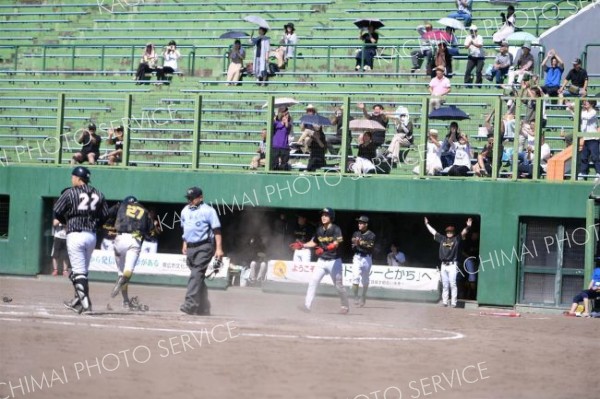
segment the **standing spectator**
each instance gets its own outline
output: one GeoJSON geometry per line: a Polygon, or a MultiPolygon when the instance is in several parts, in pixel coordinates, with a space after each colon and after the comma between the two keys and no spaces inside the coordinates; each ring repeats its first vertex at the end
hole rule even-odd
{"type": "Polygon", "coordinates": [[[349,304],[346,292],[343,285],[342,261],[339,252],[339,247],[343,240],[341,229],[332,222],[335,220],[335,211],[331,208],[324,208],[321,212],[321,224],[317,229],[316,233],[313,239],[302,246],[305,248],[316,248],[315,253],[318,258],[316,267],[314,269],[312,277],[308,287],[304,305],[300,305],[299,309],[305,312],[310,312],[311,308],[316,292],[317,287],[326,273],[330,275],[334,286],[340,298],[341,302],[340,314],[347,314],[349,311],[349,304]]]}
{"type": "Polygon", "coordinates": [[[384,113],[384,108],[382,104],[377,104],[373,105],[371,114],[368,113],[365,107],[364,103],[358,103],[357,106],[363,113],[364,118],[375,121],[382,125],[386,130],[380,131],[376,131],[372,134],[372,138],[373,144],[377,147],[381,146],[385,141],[385,135],[389,122],[388,116],[384,113]]]}
{"type": "MultiPolygon", "coordinates": [[[[487,138],[487,143],[477,158],[477,163],[473,166],[473,170],[476,175],[480,177],[485,176],[492,176],[492,168],[494,157],[493,158],[494,133],[488,133],[487,138]]],[[[501,165],[502,159],[503,147],[501,143],[499,145],[498,152],[499,156],[496,162],[498,169],[501,165]]]]}
{"type": "Polygon", "coordinates": [[[441,275],[443,287],[442,294],[442,305],[448,307],[449,293],[450,290],[451,296],[450,304],[454,309],[457,305],[457,290],[456,279],[458,271],[457,260],[459,252],[459,246],[461,241],[465,239],[468,232],[472,224],[472,218],[467,218],[466,226],[462,231],[460,236],[456,236],[454,226],[447,226],[445,230],[446,236],[439,234],[434,228],[430,226],[426,217],[424,219],[425,225],[436,241],[440,243],[439,252],[439,256],[441,263],[441,275]]]}
{"type": "Polygon", "coordinates": [[[90,123],[87,128],[83,130],[77,141],[78,143],[83,145],[81,151],[75,153],[71,161],[71,165],[88,161],[90,165],[95,164],[100,155],[100,147],[102,139],[96,132],[96,124],[90,123]]]}
{"type": "Polygon", "coordinates": [[[531,53],[531,45],[529,42],[525,42],[522,46],[520,56],[516,59],[514,67],[514,71],[509,71],[509,80],[508,84],[511,85],[514,83],[521,83],[526,76],[531,76],[534,70],[535,62],[533,55],[531,53]]]}
{"type": "MultiPolygon", "coordinates": [[[[334,111],[334,115],[331,119],[332,126],[335,126],[336,131],[335,135],[331,135],[326,138],[327,143],[327,147],[330,153],[334,155],[338,154],[338,149],[333,146],[337,145],[341,145],[342,141],[343,128],[344,124],[342,107],[334,111]]],[[[352,138],[350,130],[348,130],[347,150],[347,154],[351,156],[351,142],[352,138]]],[[[354,119],[351,116],[349,119],[350,120],[354,119]]]]}
{"type": "Polygon", "coordinates": [[[279,106],[278,113],[274,118],[273,128],[274,132],[271,145],[272,149],[271,160],[271,170],[290,170],[289,159],[290,150],[289,145],[289,138],[292,133],[292,121],[287,107],[283,106],[279,106]]]}
{"type": "Polygon", "coordinates": [[[356,219],[358,223],[358,230],[353,233],[352,240],[352,249],[354,253],[352,271],[353,279],[352,292],[353,290],[355,304],[360,307],[364,307],[366,300],[366,296],[369,284],[369,276],[372,265],[372,254],[375,243],[376,237],[372,231],[368,229],[369,218],[363,215],[356,219]],[[362,283],[362,294],[359,298],[359,284],[362,283]]]}
{"type": "Polygon", "coordinates": [[[69,264],[67,246],[67,237],[66,226],[57,219],[53,219],[53,243],[51,255],[53,269],[52,276],[58,276],[58,266],[60,262],[62,264],[63,276],[68,276],[68,270],[69,264]]]}
{"type": "MultiPolygon", "coordinates": [[[[597,178],[600,178],[600,151],[599,147],[600,143],[599,139],[591,137],[583,137],[583,148],[581,153],[580,170],[578,177],[578,180],[583,180],[589,171],[589,162],[593,163],[597,178]]],[[[596,104],[596,100],[586,100],[582,102],[581,121],[581,133],[596,133],[598,128],[598,120],[595,108],[596,104]]]]}
{"type": "Polygon", "coordinates": [[[295,33],[295,29],[294,24],[290,22],[284,26],[284,33],[283,37],[280,42],[281,46],[276,49],[273,54],[277,60],[277,64],[280,69],[285,68],[289,59],[293,58],[295,53],[296,45],[298,41],[297,36],[295,33]]]}
{"type": "Polygon", "coordinates": [[[100,191],[89,185],[91,173],[87,168],[79,166],[73,169],[71,176],[72,187],[64,191],[53,207],[54,217],[61,223],[66,225],[67,237],[67,249],[72,270],[70,278],[74,287],[75,295],[74,300],[63,302],[67,308],[78,313],[88,313],[92,311],[92,303],[89,295],[88,274],[92,253],[96,245],[96,231],[100,222],[106,218],[108,213],[108,208],[103,195],[100,191]]]}
{"type": "Polygon", "coordinates": [[[210,315],[210,303],[208,299],[208,292],[205,280],[206,270],[213,257],[219,260],[223,257],[221,225],[215,209],[203,202],[203,191],[198,187],[190,187],[186,193],[188,203],[181,212],[181,223],[183,230],[183,239],[182,252],[186,257],[186,262],[191,271],[184,304],[179,307],[181,311],[189,315],[210,315]]]}
{"type": "Polygon", "coordinates": [[[496,56],[493,66],[489,73],[486,77],[489,81],[495,80],[497,87],[500,88],[505,78],[508,74],[510,68],[513,63],[513,56],[509,52],[509,47],[507,42],[502,42],[500,45],[500,52],[496,56]]]}
{"type": "Polygon", "coordinates": [[[515,13],[515,9],[513,5],[509,5],[507,8],[507,13],[502,12],[500,15],[502,19],[503,24],[501,28],[497,32],[493,34],[492,39],[494,43],[500,43],[508,38],[511,34],[515,32],[516,20],[515,13]]]}
{"type": "Polygon", "coordinates": [[[483,47],[483,37],[477,33],[477,25],[471,25],[470,30],[470,35],[466,37],[464,47],[469,51],[467,65],[464,78],[464,83],[469,85],[473,82],[472,75],[473,68],[476,68],[476,83],[481,88],[482,80],[482,71],[484,66],[485,54],[483,47]]]}
{"type": "Polygon", "coordinates": [[[165,82],[159,82],[159,84],[165,83],[166,85],[170,85],[170,79],[171,75],[167,80],[165,75],[174,73],[179,71],[178,65],[178,61],[181,57],[181,55],[174,40],[171,40],[168,45],[164,50],[162,55],[163,57],[163,66],[156,69],[157,75],[157,80],[165,82]]]}
{"type": "Polygon", "coordinates": [[[264,166],[265,162],[266,152],[266,147],[267,129],[263,128],[261,132],[261,141],[257,150],[257,155],[254,156],[251,162],[250,167],[251,170],[256,170],[260,166],[264,166]]]}
{"type": "Polygon", "coordinates": [[[359,138],[358,153],[354,163],[350,165],[350,170],[357,174],[362,174],[373,173],[375,170],[375,166],[372,161],[372,160],[376,158],[376,147],[372,140],[372,133],[369,131],[367,131],[359,138]]]}
{"type": "Polygon", "coordinates": [[[430,108],[433,110],[440,108],[441,104],[445,103],[445,96],[451,92],[451,84],[449,79],[444,76],[444,72],[445,68],[442,66],[437,66],[435,69],[436,73],[436,77],[431,80],[429,84],[429,93],[431,97],[430,102],[430,108]]]}
{"type": "Polygon", "coordinates": [[[395,115],[398,117],[394,121],[396,129],[396,133],[392,139],[387,151],[391,156],[391,161],[394,165],[400,162],[400,152],[401,148],[410,148],[412,145],[414,140],[413,133],[413,124],[410,120],[409,115],[409,110],[405,107],[401,106],[397,108],[395,115]]]}
{"type": "Polygon", "coordinates": [[[308,148],[310,154],[306,170],[310,172],[326,166],[325,151],[326,153],[326,139],[322,127],[319,125],[313,125],[314,132],[308,148]]]}
{"type": "Polygon", "coordinates": [[[259,27],[258,32],[259,34],[257,38],[250,37],[250,41],[254,46],[253,69],[253,73],[256,78],[259,85],[266,86],[267,84],[270,48],[270,43],[269,38],[265,36],[268,30],[266,27],[259,27]]]}
{"type": "Polygon", "coordinates": [[[153,43],[147,43],[146,45],[139,64],[136,72],[135,79],[138,83],[136,84],[141,84],[141,82],[146,80],[146,74],[151,73],[156,71],[157,61],[157,56],[154,47],[153,43]]]}
{"type": "Polygon", "coordinates": [[[361,30],[358,38],[364,42],[363,49],[357,52],[356,57],[356,63],[355,70],[360,72],[361,66],[364,71],[368,71],[373,69],[373,62],[376,55],[377,50],[378,34],[373,26],[369,25],[366,30],[361,30]],[[364,57],[364,65],[363,62],[363,55],[364,57]]]}
{"type": "Polygon", "coordinates": [[[109,135],[107,141],[108,144],[115,146],[115,150],[102,156],[101,158],[106,157],[109,165],[115,165],[122,160],[123,147],[124,137],[124,130],[123,126],[119,126],[113,130],[114,129],[109,129],[109,135]]]}
{"type": "Polygon", "coordinates": [[[420,46],[418,50],[413,50],[411,53],[411,60],[412,62],[411,73],[414,73],[416,70],[421,68],[424,59],[426,59],[426,65],[428,66],[433,53],[432,46],[432,42],[428,39],[423,37],[427,32],[432,32],[433,29],[431,23],[425,23],[427,24],[417,26],[417,31],[420,36],[419,40],[420,46]]]}
{"type": "Polygon", "coordinates": [[[406,259],[405,254],[398,249],[398,245],[394,243],[392,243],[390,247],[390,251],[387,256],[387,262],[388,266],[402,266],[406,263],[406,259]]]}
{"type": "Polygon", "coordinates": [[[542,67],[545,74],[545,83],[542,89],[544,93],[551,97],[558,97],[561,84],[562,75],[564,71],[564,63],[554,49],[551,49],[542,62],[542,67]],[[550,66],[546,65],[549,58],[550,60],[550,66]]]}
{"type": "Polygon", "coordinates": [[[307,218],[305,214],[298,214],[296,223],[293,234],[296,241],[290,244],[290,248],[294,250],[293,261],[295,263],[308,264],[311,260],[311,254],[310,249],[304,247],[305,244],[313,239],[315,232],[314,227],[308,223],[307,218]]]}
{"type": "Polygon", "coordinates": [[[156,210],[151,207],[148,211],[148,216],[152,223],[149,234],[144,240],[141,247],[141,253],[157,253],[158,245],[158,236],[163,232],[160,221],[156,213],[156,210]]]}
{"type": "Polygon", "coordinates": [[[559,93],[560,98],[566,97],[575,96],[584,97],[587,95],[588,77],[587,71],[583,69],[581,59],[578,58],[573,61],[573,68],[569,71],[560,88],[559,93]]]}
{"type": "Polygon", "coordinates": [[[467,176],[469,171],[471,170],[471,150],[467,135],[463,133],[459,133],[458,142],[454,142],[453,145],[455,155],[453,164],[448,171],[448,176],[467,176]]]}
{"type": "Polygon", "coordinates": [[[448,17],[463,21],[465,26],[466,27],[470,27],[472,18],[471,16],[472,12],[472,0],[456,0],[457,7],[457,11],[452,13],[448,15],[448,17]]]}
{"type": "MultiPolygon", "coordinates": [[[[426,174],[431,176],[439,174],[439,173],[443,168],[441,157],[441,149],[442,147],[438,139],[438,130],[434,129],[430,129],[428,135],[426,159],[426,174]]],[[[418,165],[413,169],[413,173],[419,174],[419,167],[418,165]]]]}
{"type": "Polygon", "coordinates": [[[241,80],[243,65],[246,54],[245,50],[241,47],[241,43],[239,39],[235,39],[234,43],[232,48],[228,54],[229,63],[227,75],[227,85],[238,85],[241,80]]]}

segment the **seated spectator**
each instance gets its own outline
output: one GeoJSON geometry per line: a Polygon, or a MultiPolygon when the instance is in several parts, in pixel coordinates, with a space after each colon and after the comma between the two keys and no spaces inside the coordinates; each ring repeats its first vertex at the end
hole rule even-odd
{"type": "MultiPolygon", "coordinates": [[[[326,138],[327,143],[327,147],[331,155],[335,155],[338,153],[338,149],[334,146],[342,144],[342,138],[344,122],[343,119],[343,108],[341,107],[334,111],[334,115],[331,119],[331,123],[336,129],[335,135],[331,135],[326,138]]],[[[352,138],[350,129],[348,130],[347,149],[347,154],[351,156],[351,142],[352,138]]],[[[350,116],[349,121],[354,120],[350,116]]]]}
{"type": "MultiPolygon", "coordinates": [[[[493,152],[494,137],[493,133],[488,133],[487,140],[487,144],[478,156],[477,163],[473,166],[473,170],[476,175],[481,177],[484,176],[492,176],[493,152]]],[[[499,155],[496,163],[498,168],[500,168],[502,161],[502,154],[504,150],[502,144],[499,144],[498,153],[499,155]]]]}
{"type": "MultiPolygon", "coordinates": [[[[532,178],[533,172],[534,146],[528,145],[526,149],[526,153],[518,167],[519,177],[526,178],[532,178]]],[[[546,172],[547,168],[548,162],[552,155],[550,146],[545,142],[544,134],[542,131],[540,134],[540,140],[541,144],[540,151],[540,162],[539,173],[540,175],[546,172]]]]}
{"type": "Polygon", "coordinates": [[[397,117],[394,122],[396,130],[396,133],[392,139],[387,151],[393,164],[400,162],[400,152],[401,148],[410,148],[414,141],[413,132],[413,124],[410,120],[409,116],[409,112],[406,107],[400,106],[396,111],[395,116],[397,117]]]}
{"type": "MultiPolygon", "coordinates": [[[[170,84],[170,76],[167,80],[166,75],[168,74],[172,74],[179,71],[178,65],[178,61],[181,57],[181,55],[174,40],[171,40],[166,47],[163,52],[163,67],[158,67],[156,71],[157,75],[157,80],[164,81],[165,86],[170,84]]],[[[164,82],[159,82],[160,85],[164,82]]]]}
{"type": "Polygon", "coordinates": [[[515,32],[516,19],[515,16],[515,9],[513,5],[509,5],[507,8],[507,13],[502,12],[500,15],[502,19],[503,24],[501,28],[497,32],[493,34],[492,39],[495,43],[500,43],[507,39],[511,34],[515,32]]]}
{"type": "Polygon", "coordinates": [[[417,30],[420,36],[419,40],[420,46],[418,50],[413,50],[411,53],[411,58],[412,64],[411,73],[413,73],[417,70],[421,68],[424,59],[427,59],[426,65],[429,66],[431,57],[433,53],[432,47],[432,43],[429,39],[422,37],[433,30],[432,26],[429,22],[424,25],[418,25],[417,30]]]}
{"type": "Polygon", "coordinates": [[[453,145],[455,156],[453,164],[448,171],[448,176],[468,176],[468,173],[471,169],[471,150],[467,135],[463,133],[461,133],[458,138],[458,142],[454,142],[453,145]]]}
{"type": "Polygon", "coordinates": [[[472,18],[471,16],[472,10],[472,0],[456,0],[457,7],[457,11],[449,14],[448,17],[463,21],[465,27],[470,27],[472,18]]]}
{"type": "Polygon", "coordinates": [[[265,166],[266,148],[267,129],[262,129],[261,134],[261,141],[258,149],[257,150],[257,155],[254,156],[251,162],[250,167],[251,170],[256,170],[260,166],[265,166]]]}
{"type": "Polygon", "coordinates": [[[546,105],[544,100],[542,100],[543,93],[540,87],[535,84],[536,79],[530,79],[524,78],[522,90],[520,94],[521,100],[526,106],[526,112],[523,121],[525,123],[530,123],[535,121],[535,114],[537,103],[538,101],[542,101],[542,109],[543,109],[542,116],[541,127],[544,128],[546,124],[547,117],[546,112],[546,105]]]}
{"type": "Polygon", "coordinates": [[[365,71],[373,70],[373,62],[377,52],[378,33],[377,33],[372,25],[369,25],[366,30],[361,30],[358,38],[364,42],[363,49],[359,50],[356,55],[356,63],[355,70],[360,72],[361,68],[365,71]]]}
{"type": "Polygon", "coordinates": [[[109,130],[109,135],[107,141],[107,143],[115,146],[115,150],[103,156],[107,158],[109,165],[115,165],[119,162],[121,162],[123,150],[124,132],[123,126],[118,126],[117,128],[109,130]]]}
{"type": "Polygon", "coordinates": [[[494,63],[491,69],[487,75],[486,73],[486,78],[490,81],[495,80],[497,87],[500,88],[505,78],[508,74],[510,68],[513,63],[513,56],[509,52],[509,47],[507,42],[502,42],[500,46],[500,52],[496,56],[494,63]]]}
{"type": "Polygon", "coordinates": [[[322,167],[326,166],[325,154],[326,150],[326,139],[322,127],[319,125],[313,125],[314,132],[311,136],[310,144],[308,149],[310,153],[309,160],[307,166],[307,171],[314,171],[322,167]]]}
{"type": "MultiPolygon", "coordinates": [[[[302,148],[302,153],[306,154],[310,152],[309,148],[315,134],[316,129],[313,124],[306,122],[302,121],[304,118],[318,115],[317,110],[311,103],[306,108],[306,114],[301,118],[301,123],[300,127],[302,132],[300,137],[295,144],[302,148]]],[[[316,137],[316,140],[320,140],[320,137],[316,137]]],[[[325,144],[325,140],[323,142],[319,144],[325,144]]]]}
{"type": "Polygon", "coordinates": [[[289,59],[293,58],[295,53],[295,46],[298,40],[295,33],[295,29],[294,24],[290,22],[284,26],[284,33],[283,37],[280,42],[280,46],[272,54],[277,60],[277,65],[280,69],[284,69],[289,59]]]}
{"type": "Polygon", "coordinates": [[[141,82],[147,80],[145,75],[156,71],[157,61],[157,56],[154,47],[152,43],[147,43],[136,72],[135,79],[138,83],[135,84],[141,84],[141,82]]]}
{"type": "Polygon", "coordinates": [[[468,50],[468,59],[464,79],[464,84],[471,84],[473,81],[472,72],[475,67],[476,69],[476,84],[481,85],[482,83],[482,75],[485,59],[485,52],[483,48],[484,41],[482,36],[477,33],[477,26],[471,24],[470,31],[470,35],[465,38],[464,48],[468,50]]]}
{"type": "MultiPolygon", "coordinates": [[[[435,129],[430,129],[428,135],[427,147],[426,160],[426,174],[432,176],[437,175],[443,170],[442,163],[440,156],[441,152],[441,145],[438,139],[438,131],[435,129]]],[[[418,165],[413,169],[413,173],[419,174],[419,167],[418,165]]]]}
{"type": "Polygon", "coordinates": [[[594,300],[600,297],[600,268],[596,268],[593,273],[592,280],[591,280],[587,290],[585,290],[578,294],[573,298],[573,303],[570,310],[567,312],[565,312],[565,315],[573,316],[577,316],[576,310],[580,302],[584,302],[584,312],[580,315],[583,317],[590,317],[590,310],[589,299],[594,300]]]}
{"type": "Polygon", "coordinates": [[[452,61],[452,55],[448,46],[445,41],[442,41],[437,44],[436,50],[433,56],[431,57],[430,62],[428,69],[432,78],[436,78],[436,69],[440,67],[444,68],[444,73],[447,78],[452,78],[453,74],[452,61]]]}
{"type": "Polygon", "coordinates": [[[252,70],[253,74],[257,80],[258,85],[266,86],[268,79],[269,65],[270,43],[269,39],[266,35],[268,28],[264,27],[259,27],[258,32],[259,36],[254,39],[252,35],[249,40],[254,47],[253,68],[252,70]]]}
{"type": "Polygon", "coordinates": [[[229,63],[227,75],[227,85],[238,85],[241,80],[244,60],[246,54],[245,50],[241,47],[241,43],[239,39],[236,39],[231,50],[229,51],[228,55],[229,63]]]}
{"type": "Polygon", "coordinates": [[[398,246],[394,243],[392,243],[390,249],[390,253],[388,253],[387,258],[387,262],[388,266],[403,266],[406,262],[406,258],[404,253],[398,250],[398,246]]]}
{"type": "Polygon", "coordinates": [[[445,69],[442,65],[435,68],[436,76],[430,81],[428,89],[431,97],[430,102],[430,106],[431,110],[438,109],[445,101],[445,96],[451,92],[451,84],[449,79],[443,75],[445,69]]]}
{"type": "Polygon", "coordinates": [[[455,156],[455,150],[453,144],[458,141],[458,139],[461,133],[459,126],[457,122],[454,121],[450,123],[448,132],[442,144],[441,149],[441,160],[443,168],[447,168],[453,164],[455,156]]]}
{"type": "MultiPolygon", "coordinates": [[[[358,108],[362,110],[364,118],[375,121],[379,123],[387,130],[389,120],[387,116],[384,112],[384,108],[382,104],[377,104],[373,105],[373,111],[370,115],[366,109],[364,103],[357,103],[358,108]]],[[[381,146],[385,141],[385,135],[386,131],[375,131],[372,135],[373,144],[377,147],[381,146]]]]}
{"type": "Polygon", "coordinates": [[[572,96],[579,97],[584,97],[587,95],[588,79],[588,75],[586,70],[582,68],[581,59],[578,58],[573,61],[573,68],[568,73],[559,90],[559,98],[568,97],[572,96]]]}
{"type": "Polygon", "coordinates": [[[95,164],[100,155],[100,147],[102,139],[96,132],[96,125],[92,123],[87,126],[89,127],[83,131],[77,140],[78,143],[83,145],[81,151],[75,153],[70,164],[73,165],[76,163],[82,163],[86,161],[91,165],[95,164]]]}
{"type": "Polygon", "coordinates": [[[292,134],[292,120],[287,107],[283,106],[279,106],[278,113],[274,118],[273,130],[274,132],[271,145],[272,149],[271,158],[271,170],[290,170],[289,159],[290,152],[289,143],[289,138],[292,134]]]}
{"type": "Polygon", "coordinates": [[[564,71],[564,63],[554,49],[551,49],[542,62],[542,67],[545,74],[545,84],[541,88],[545,94],[551,97],[556,97],[559,95],[559,91],[561,84],[562,75],[564,71]],[[546,65],[549,58],[550,60],[550,66],[546,65]]]}
{"type": "MultiPolygon", "coordinates": [[[[600,151],[599,147],[600,143],[599,139],[591,137],[583,137],[583,148],[581,152],[580,171],[579,170],[578,180],[583,180],[589,172],[589,163],[592,162],[596,173],[596,179],[600,178],[600,151]]],[[[597,113],[595,109],[596,105],[596,100],[586,100],[582,102],[581,119],[581,124],[580,131],[583,133],[596,133],[598,129],[598,122],[597,113]]]]}
{"type": "Polygon", "coordinates": [[[511,85],[514,83],[521,83],[525,76],[529,76],[533,73],[535,62],[533,55],[531,53],[531,45],[529,42],[525,42],[522,46],[520,56],[516,60],[514,66],[514,70],[512,71],[509,70],[509,80],[508,84],[511,85]]]}
{"type": "Polygon", "coordinates": [[[366,130],[359,139],[358,153],[354,163],[350,165],[350,170],[356,174],[360,174],[375,173],[375,167],[372,160],[376,158],[376,147],[372,140],[372,132],[366,130]]]}

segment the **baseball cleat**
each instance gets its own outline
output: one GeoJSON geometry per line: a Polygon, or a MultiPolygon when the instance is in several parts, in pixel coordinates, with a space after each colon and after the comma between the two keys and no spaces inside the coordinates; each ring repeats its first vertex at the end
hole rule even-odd
{"type": "Polygon", "coordinates": [[[123,276],[120,276],[115,285],[111,293],[111,298],[113,298],[117,296],[119,292],[121,292],[122,289],[125,284],[127,284],[128,280],[127,277],[123,276]]]}
{"type": "Polygon", "coordinates": [[[128,310],[130,310],[130,302],[126,300],[125,299],[122,303],[122,308],[128,310]]]}
{"type": "Polygon", "coordinates": [[[342,306],[340,309],[339,313],[343,315],[348,314],[349,311],[349,307],[346,306],[342,306]]]}
{"type": "Polygon", "coordinates": [[[65,301],[63,302],[65,307],[70,310],[71,310],[76,313],[80,314],[82,310],[82,306],[79,304],[79,300],[78,299],[74,300],[76,299],[69,301],[65,301]]]}

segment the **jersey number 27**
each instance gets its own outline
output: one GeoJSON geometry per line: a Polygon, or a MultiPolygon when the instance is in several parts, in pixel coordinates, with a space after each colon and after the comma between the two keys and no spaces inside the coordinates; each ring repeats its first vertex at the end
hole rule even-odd
{"type": "Polygon", "coordinates": [[[81,193],[79,196],[80,202],[77,208],[78,210],[85,211],[90,210],[94,211],[96,210],[96,206],[100,199],[100,197],[95,193],[81,193]]]}

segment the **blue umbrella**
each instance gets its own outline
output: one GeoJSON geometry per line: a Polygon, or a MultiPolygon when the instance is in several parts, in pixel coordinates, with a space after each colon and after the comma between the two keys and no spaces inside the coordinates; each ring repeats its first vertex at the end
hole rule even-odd
{"type": "Polygon", "coordinates": [[[318,114],[310,115],[306,114],[308,115],[305,115],[300,118],[300,122],[305,125],[311,125],[330,126],[331,124],[330,120],[327,118],[318,114]]]}
{"type": "Polygon", "coordinates": [[[223,39],[238,39],[250,37],[247,33],[243,32],[235,31],[229,31],[224,33],[218,38],[223,39]]]}
{"type": "Polygon", "coordinates": [[[469,115],[455,106],[451,105],[447,107],[441,107],[437,109],[432,111],[429,115],[429,119],[444,120],[461,120],[470,119],[469,115]]]}

